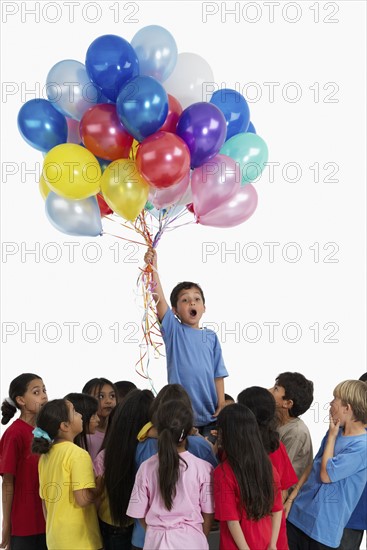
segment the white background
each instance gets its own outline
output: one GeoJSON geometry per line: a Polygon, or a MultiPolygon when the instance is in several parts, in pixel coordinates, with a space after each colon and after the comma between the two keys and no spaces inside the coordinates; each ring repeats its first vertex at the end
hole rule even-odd
{"type": "MultiPolygon", "coordinates": [[[[39,171],[43,156],[24,142],[17,130],[17,114],[23,102],[42,95],[48,70],[61,59],[74,59],[84,62],[87,48],[98,35],[117,34],[130,41],[138,30],[149,24],[163,25],[174,35],[179,52],[194,52],[205,58],[212,68],[218,87],[236,87],[249,95],[252,122],[269,147],[269,161],[277,163],[272,177],[267,167],[257,185],[259,208],[248,222],[232,229],[218,229],[191,224],[164,235],[158,247],[160,275],[167,294],[178,281],[189,279],[202,284],[208,305],[203,321],[217,325],[229,376],[225,391],[235,396],[248,385],[271,386],[278,372],[300,371],[315,384],[315,404],[304,417],[310,428],[316,450],[327,427],[327,406],[336,384],[345,378],[357,378],[366,371],[365,260],[365,59],[365,2],[226,2],[227,9],[237,6],[237,16],[226,13],[224,3],[210,3],[207,11],[216,12],[203,23],[203,5],[199,2],[155,2],[121,3],[107,2],[74,2],[74,22],[66,2],[2,2],[2,188],[1,226],[3,247],[1,312],[2,316],[1,398],[6,396],[10,380],[25,371],[40,373],[46,383],[50,399],[81,389],[87,380],[96,376],[134,381],[140,388],[151,386],[135,372],[142,332],[129,336],[142,319],[142,302],[137,293],[136,281],[143,263],[144,246],[134,248],[110,236],[78,239],[57,232],[47,220],[36,174],[24,174],[26,168],[39,171]],[[66,323],[78,323],[72,343],[66,323]],[[63,243],[77,243],[74,261],[69,261],[70,246],[63,243]],[[272,340],[268,323],[278,323],[272,340]],[[26,332],[39,326],[39,339],[26,332]],[[86,341],[95,338],[97,325],[101,337],[96,343],[86,341]],[[38,23],[29,10],[36,9],[40,15],[38,23]],[[273,262],[270,252],[270,243],[276,243],[273,262]],[[96,250],[100,252],[100,260],[93,263],[96,250]],[[203,250],[218,251],[204,257],[203,250]],[[37,250],[35,254],[24,254],[27,249],[37,250]],[[272,99],[270,83],[276,83],[272,99]],[[117,339],[112,326],[120,328],[117,339]],[[56,251],[62,257],[53,262],[56,251]],[[318,162],[319,176],[314,175],[318,162]]],[[[165,362],[151,360],[149,371],[157,391],[166,383],[165,362]]],[[[134,239],[138,236],[116,225],[118,235],[134,239]]]]}

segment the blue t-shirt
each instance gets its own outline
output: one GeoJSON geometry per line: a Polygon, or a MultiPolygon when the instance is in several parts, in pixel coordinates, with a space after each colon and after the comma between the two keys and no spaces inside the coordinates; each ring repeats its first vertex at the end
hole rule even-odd
{"type": "MultiPolygon", "coordinates": [[[[200,436],[187,436],[187,450],[196,456],[212,464],[214,468],[218,465],[218,461],[213,452],[210,443],[200,436]]],[[[138,443],[135,456],[136,469],[138,469],[142,463],[158,452],[158,440],[154,438],[148,438],[144,441],[138,443]]],[[[138,548],[144,548],[145,532],[138,519],[135,521],[131,544],[138,548]]]]}
{"type": "Polygon", "coordinates": [[[309,477],[294,501],[288,518],[289,522],[293,524],[313,539],[327,546],[334,548],[338,547],[345,527],[362,494],[367,478],[367,433],[356,436],[344,436],[341,427],[335,442],[334,456],[328,460],[326,470],[332,483],[323,483],[320,478],[321,462],[327,438],[327,434],[323,439],[320,449],[314,460],[312,470],[309,477]]]}
{"type": "Polygon", "coordinates": [[[189,395],[191,400],[195,418],[194,419],[195,426],[203,426],[215,421],[212,415],[217,407],[217,395],[215,383],[215,378],[227,377],[228,373],[224,364],[220,343],[214,331],[207,329],[196,329],[182,323],[175,317],[171,309],[168,309],[161,322],[162,334],[166,349],[168,377],[168,384],[176,383],[183,386],[189,395]]]}
{"type": "Polygon", "coordinates": [[[362,495],[347,524],[346,528],[350,529],[361,530],[367,530],[367,484],[366,484],[363,491],[362,495]]]}

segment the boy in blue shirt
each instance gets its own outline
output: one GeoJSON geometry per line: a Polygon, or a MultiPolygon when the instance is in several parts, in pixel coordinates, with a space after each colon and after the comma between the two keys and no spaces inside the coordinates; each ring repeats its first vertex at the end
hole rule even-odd
{"type": "Polygon", "coordinates": [[[206,329],[200,329],[199,325],[201,318],[205,311],[205,300],[203,292],[198,284],[190,282],[179,283],[171,292],[170,300],[172,309],[170,309],[164,295],[157,269],[157,254],[155,249],[149,248],[143,260],[152,266],[152,278],[155,285],[153,292],[153,297],[156,303],[158,319],[161,324],[161,330],[166,349],[168,378],[168,384],[178,383],[182,385],[188,393],[191,400],[195,418],[195,424],[203,435],[208,435],[215,424],[215,420],[225,403],[224,390],[224,377],[229,376],[223,361],[220,343],[214,331],[206,329]]]}
{"type": "Polygon", "coordinates": [[[330,421],[329,430],[323,441],[311,467],[302,476],[286,502],[285,507],[289,511],[287,527],[288,539],[290,550],[318,550],[330,548],[338,548],[343,534],[343,530],[360,498],[366,483],[367,471],[367,433],[364,426],[367,422],[367,384],[358,380],[347,380],[337,385],[334,391],[334,398],[330,404],[330,421]]]}
{"type": "MultiPolygon", "coordinates": [[[[362,495],[347,524],[344,530],[343,536],[338,550],[358,550],[361,546],[364,531],[367,530],[367,484],[366,482],[362,495]]],[[[365,373],[358,379],[364,382],[367,382],[367,373],[365,373]]],[[[367,431],[367,423],[365,427],[367,431]]]]}

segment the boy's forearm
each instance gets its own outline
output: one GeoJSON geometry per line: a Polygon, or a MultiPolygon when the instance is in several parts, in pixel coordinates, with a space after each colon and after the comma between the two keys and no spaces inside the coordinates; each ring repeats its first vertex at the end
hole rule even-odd
{"type": "Polygon", "coordinates": [[[157,309],[157,313],[159,321],[162,320],[169,306],[165,298],[164,292],[161,283],[157,267],[157,261],[155,257],[151,265],[152,269],[152,280],[154,284],[154,287],[152,291],[153,298],[156,304],[157,309]]]}
{"type": "Polygon", "coordinates": [[[289,496],[285,502],[292,503],[293,501],[297,496],[304,483],[306,482],[309,476],[312,469],[312,463],[311,462],[306,468],[302,475],[289,496]]]}
{"type": "Polygon", "coordinates": [[[214,516],[214,514],[211,514],[202,512],[203,522],[203,531],[206,537],[207,536],[208,536],[210,532],[214,516]]]}
{"type": "Polygon", "coordinates": [[[335,442],[335,437],[329,434],[326,443],[324,451],[321,462],[320,474],[320,478],[323,483],[331,483],[331,480],[328,474],[327,470],[327,466],[328,460],[334,456],[335,442]]]}

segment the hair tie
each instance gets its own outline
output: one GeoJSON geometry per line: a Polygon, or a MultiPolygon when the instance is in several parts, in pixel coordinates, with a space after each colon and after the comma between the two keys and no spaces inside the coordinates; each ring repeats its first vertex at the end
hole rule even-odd
{"type": "Polygon", "coordinates": [[[45,439],[51,443],[52,443],[52,440],[47,432],[42,429],[38,427],[36,427],[32,432],[35,438],[41,438],[45,439]]]}
{"type": "Polygon", "coordinates": [[[182,431],[178,442],[180,443],[185,439],[184,434],[184,428],[182,431]]]}
{"type": "Polygon", "coordinates": [[[7,397],[3,400],[7,402],[7,403],[15,408],[17,408],[16,404],[13,399],[12,400],[9,396],[7,397]]]}

